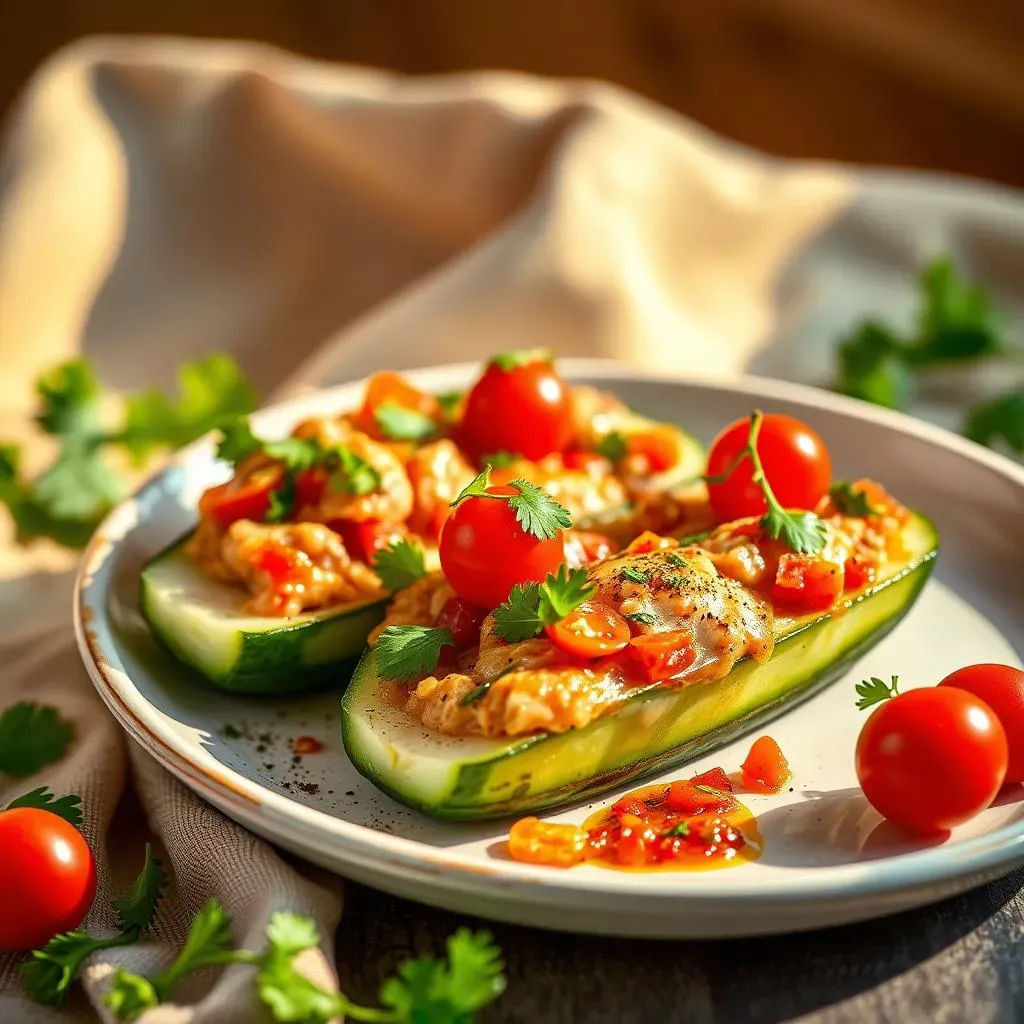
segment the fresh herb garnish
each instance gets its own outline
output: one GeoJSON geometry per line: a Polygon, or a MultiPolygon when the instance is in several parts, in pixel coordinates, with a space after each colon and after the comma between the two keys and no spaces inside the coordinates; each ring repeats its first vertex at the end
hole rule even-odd
{"type": "Polygon", "coordinates": [[[871,505],[865,492],[861,490],[856,490],[849,482],[837,482],[830,488],[830,496],[841,513],[848,516],[861,517],[877,516],[881,513],[871,505]]]}
{"type": "Polygon", "coordinates": [[[666,838],[685,837],[690,834],[690,828],[688,822],[684,821],[680,821],[662,835],[666,838]]]}
{"type": "Polygon", "coordinates": [[[7,810],[18,808],[34,808],[43,809],[59,816],[72,825],[77,826],[81,824],[83,819],[81,807],[81,798],[76,795],[66,795],[58,798],[45,786],[33,790],[11,801],[7,806],[7,810]]]}
{"type": "Polygon", "coordinates": [[[118,916],[120,934],[106,938],[94,937],[80,931],[64,933],[53,938],[43,947],[32,952],[32,957],[21,966],[23,984],[36,1000],[46,1005],[58,1006],[64,1003],[83,963],[95,951],[132,944],[150,927],[165,884],[165,878],[159,863],[153,859],[151,847],[147,843],[145,865],[129,893],[112,902],[118,916]]]}
{"type": "Polygon", "coordinates": [[[767,480],[757,448],[757,443],[764,414],[756,409],[751,416],[747,445],[722,474],[705,478],[708,483],[722,483],[733,473],[744,460],[749,459],[752,465],[752,482],[760,488],[767,505],[767,511],[758,524],[773,539],[781,540],[796,553],[815,554],[824,549],[827,533],[827,529],[823,521],[813,512],[789,512],[782,507],[776,498],[767,480]]]}
{"type": "Polygon", "coordinates": [[[451,629],[413,625],[393,625],[387,627],[378,638],[374,646],[377,670],[380,678],[388,680],[402,680],[411,678],[419,674],[433,672],[438,663],[442,648],[454,644],[451,629]]]}
{"type": "Polygon", "coordinates": [[[403,589],[426,575],[425,558],[423,548],[406,538],[402,538],[391,545],[377,552],[373,562],[373,568],[386,588],[393,592],[403,589]]]}
{"type": "Polygon", "coordinates": [[[492,683],[488,682],[477,686],[465,693],[459,701],[459,705],[463,707],[471,705],[485,696],[490,690],[492,683]]]}
{"type": "MultiPolygon", "coordinates": [[[[670,552],[666,555],[666,559],[669,563],[678,568],[691,568],[691,563],[686,557],[676,552],[670,552]]],[[[706,532],[708,533],[699,536],[704,537],[709,535],[710,531],[706,532]]]]}
{"type": "Polygon", "coordinates": [[[437,435],[439,428],[437,423],[432,418],[421,412],[405,408],[395,402],[383,402],[374,412],[374,418],[381,431],[385,436],[394,440],[422,441],[437,435]]]}
{"type": "Polygon", "coordinates": [[[627,565],[620,569],[620,576],[623,581],[644,585],[648,583],[649,579],[648,573],[634,565],[627,565]]]}
{"type": "Polygon", "coordinates": [[[437,395],[436,399],[446,416],[450,416],[455,412],[465,396],[463,392],[448,392],[437,395]]]}
{"type": "Polygon", "coordinates": [[[625,616],[628,620],[641,624],[648,625],[653,625],[657,623],[658,619],[653,613],[641,611],[630,613],[625,616]]]}
{"type": "Polygon", "coordinates": [[[1024,387],[1020,387],[997,399],[977,406],[968,413],[962,428],[963,435],[976,442],[991,447],[993,442],[1002,441],[1013,451],[1019,454],[1024,454],[1024,387]]]}
{"type": "Polygon", "coordinates": [[[557,623],[594,594],[597,588],[589,583],[586,570],[581,568],[569,570],[563,563],[556,574],[551,574],[541,583],[516,584],[512,589],[507,600],[493,612],[496,633],[510,643],[524,641],[540,634],[545,627],[557,623]]]}
{"type": "Polygon", "coordinates": [[[325,451],[324,462],[331,474],[328,485],[332,491],[357,496],[363,496],[377,490],[381,485],[381,475],[365,460],[346,447],[338,446],[325,451]]]}
{"type": "Polygon", "coordinates": [[[524,479],[512,480],[509,486],[517,493],[507,494],[489,494],[491,466],[488,466],[469,483],[449,506],[453,509],[468,498],[475,497],[506,502],[515,512],[517,521],[524,531],[539,539],[546,540],[556,538],[560,529],[571,527],[572,523],[567,509],[535,485],[524,479]]]}
{"type": "Polygon", "coordinates": [[[549,363],[553,362],[553,355],[550,350],[542,348],[533,348],[535,349],[513,350],[497,354],[489,360],[487,366],[496,366],[503,371],[508,372],[522,366],[538,362],[549,363]]]}
{"type": "Polygon", "coordinates": [[[898,695],[898,676],[894,675],[891,678],[891,684],[886,684],[882,679],[874,677],[856,684],[855,688],[859,698],[856,703],[857,710],[864,710],[890,698],[898,695]]]}
{"type": "Polygon", "coordinates": [[[613,431],[602,436],[596,446],[596,451],[602,456],[615,464],[627,455],[628,448],[627,440],[621,432],[613,431]]]}
{"type": "Polygon", "coordinates": [[[703,784],[697,784],[693,787],[699,791],[709,795],[719,800],[729,802],[733,800],[733,795],[722,790],[703,784]]]}
{"type": "Polygon", "coordinates": [[[278,486],[269,493],[268,498],[269,502],[265,518],[268,523],[280,523],[286,521],[295,510],[297,491],[293,474],[286,470],[278,486]]]}
{"type": "Polygon", "coordinates": [[[7,708],[0,716],[0,771],[18,777],[30,775],[63,757],[74,734],[74,725],[62,717],[57,708],[30,702],[20,702],[7,708]]]}

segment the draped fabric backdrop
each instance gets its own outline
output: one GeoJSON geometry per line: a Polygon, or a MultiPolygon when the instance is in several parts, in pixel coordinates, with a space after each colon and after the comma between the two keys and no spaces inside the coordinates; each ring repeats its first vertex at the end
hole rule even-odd
{"type": "MultiPolygon", "coordinates": [[[[369,70],[317,65],[259,45],[97,38],[64,50],[39,70],[8,126],[0,171],[0,440],[27,441],[31,467],[44,464],[50,449],[31,429],[34,379],[53,363],[84,352],[108,388],[171,387],[178,364],[216,348],[232,353],[268,400],[374,371],[482,357],[502,348],[545,344],[558,354],[614,357],[645,366],[719,377],[747,370],[817,383],[829,379],[837,334],[867,311],[908,316],[919,262],[937,248],[951,251],[1008,303],[1024,249],[1024,204],[1013,194],[961,182],[780,162],[742,150],[657,107],[600,83],[542,81],[502,73],[409,80],[369,70]]],[[[169,962],[195,912],[213,895],[233,914],[236,940],[257,948],[270,912],[284,907],[314,916],[327,940],[307,967],[323,984],[333,977],[332,939],[341,911],[341,882],[285,858],[202,803],[125,740],[92,691],[73,646],[69,592],[74,556],[42,542],[23,550],[0,533],[0,707],[24,698],[56,703],[77,725],[77,738],[66,760],[16,784],[0,780],[0,801],[39,785],[81,794],[102,883],[88,929],[112,928],[107,898],[138,870],[147,833],[156,841],[175,879],[154,934],[141,945],[96,956],[69,1013],[37,1008],[18,992],[17,957],[0,955],[0,1021],[95,1020],[112,964],[151,971],[169,962]]],[[[234,968],[181,986],[187,1009],[159,1008],[142,1020],[226,1024],[253,1019],[251,972],[234,968]]],[[[943,423],[953,414],[940,403],[920,410],[943,423]]],[[[984,379],[970,379],[964,394],[986,389],[984,379]]]]}

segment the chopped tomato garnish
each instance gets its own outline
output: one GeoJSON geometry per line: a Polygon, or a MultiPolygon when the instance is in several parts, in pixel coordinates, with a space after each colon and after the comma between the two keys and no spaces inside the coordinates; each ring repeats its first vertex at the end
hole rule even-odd
{"type": "Polygon", "coordinates": [[[693,664],[696,658],[692,635],[683,629],[658,633],[643,634],[632,638],[629,645],[630,652],[641,668],[648,682],[658,682],[666,680],[683,672],[693,664]]]}
{"type": "Polygon", "coordinates": [[[567,530],[564,535],[564,541],[565,561],[570,568],[576,568],[592,562],[606,558],[615,550],[611,539],[601,533],[573,530],[567,530]]]}
{"type": "Polygon", "coordinates": [[[734,800],[729,792],[707,784],[691,780],[674,782],[669,786],[664,802],[667,809],[686,815],[696,815],[708,810],[720,810],[732,807],[734,800]]]}
{"type": "Polygon", "coordinates": [[[792,776],[788,762],[775,740],[768,736],[763,736],[755,741],[742,766],[743,783],[746,789],[752,792],[769,793],[778,793],[792,776]]]}
{"type": "Polygon", "coordinates": [[[611,470],[611,463],[603,456],[595,452],[576,450],[564,452],[563,463],[568,470],[584,471],[595,474],[600,474],[611,470]]]}
{"type": "Polygon", "coordinates": [[[650,472],[657,473],[663,472],[676,465],[679,459],[679,451],[674,434],[667,429],[654,429],[632,435],[627,438],[627,450],[630,455],[644,459],[650,472]]]}
{"type": "Polygon", "coordinates": [[[459,650],[464,650],[479,643],[481,625],[489,610],[458,597],[453,597],[446,602],[436,620],[435,627],[451,629],[454,644],[459,650]]]}
{"type": "Polygon", "coordinates": [[[292,744],[293,752],[298,755],[307,755],[317,753],[323,750],[324,744],[320,740],[315,737],[307,735],[296,737],[292,744]]]}
{"type": "Polygon", "coordinates": [[[547,635],[553,644],[565,652],[580,658],[594,659],[625,649],[630,642],[631,634],[628,621],[611,607],[595,601],[584,601],[560,621],[546,628],[547,635]]]}
{"type": "Polygon", "coordinates": [[[224,484],[208,489],[200,498],[198,503],[200,514],[214,520],[224,527],[230,526],[233,522],[244,519],[260,522],[264,520],[270,508],[270,494],[280,484],[283,474],[281,467],[276,465],[266,467],[244,478],[238,477],[224,484]]]}
{"type": "Polygon", "coordinates": [[[346,520],[333,520],[327,525],[340,535],[347,551],[352,559],[371,564],[375,553],[407,536],[408,532],[404,524],[388,523],[376,520],[368,520],[361,522],[346,520]]]}
{"type": "Polygon", "coordinates": [[[773,602],[776,607],[792,614],[803,614],[830,610],[838,601],[844,590],[844,567],[837,563],[799,554],[785,553],[780,558],[772,593],[773,602]]]}
{"type": "Polygon", "coordinates": [[[398,373],[391,371],[383,371],[375,374],[369,379],[363,405],[356,416],[355,423],[358,429],[378,439],[382,436],[375,412],[388,402],[404,409],[423,414],[438,423],[443,422],[443,410],[435,397],[422,391],[410,384],[398,373]]]}
{"type": "Polygon", "coordinates": [[[508,844],[510,854],[516,861],[554,866],[565,867],[584,861],[588,834],[583,828],[573,825],[546,823],[535,817],[527,817],[515,822],[510,829],[508,844]]]}
{"type": "Polygon", "coordinates": [[[661,536],[648,530],[642,533],[629,543],[626,550],[632,553],[645,553],[678,547],[679,543],[677,539],[669,537],[661,536]]]}
{"type": "Polygon", "coordinates": [[[860,479],[851,483],[851,489],[857,492],[863,493],[869,505],[877,512],[882,515],[892,517],[901,525],[909,519],[909,511],[900,503],[878,482],[868,479],[860,479]]]}
{"type": "Polygon", "coordinates": [[[733,785],[729,777],[721,767],[716,767],[694,777],[690,781],[695,785],[704,785],[725,792],[731,793],[733,790],[733,785]]]}
{"type": "Polygon", "coordinates": [[[328,471],[320,466],[295,475],[296,498],[295,505],[296,509],[301,509],[318,505],[322,498],[328,482],[328,471]]]}
{"type": "Polygon", "coordinates": [[[612,811],[615,816],[621,820],[624,816],[643,817],[648,809],[643,800],[636,796],[632,795],[627,795],[616,802],[612,807],[612,811]]]}
{"type": "Polygon", "coordinates": [[[619,863],[629,866],[639,866],[646,862],[648,855],[648,845],[657,842],[658,835],[642,816],[625,815],[620,818],[621,829],[618,839],[616,854],[619,863]]]}
{"type": "Polygon", "coordinates": [[[294,575],[297,567],[296,552],[284,545],[272,542],[268,542],[255,554],[254,563],[257,569],[267,574],[274,584],[280,584],[286,581],[294,575]]]}
{"type": "Polygon", "coordinates": [[[848,591],[855,591],[872,584],[876,580],[879,563],[877,557],[870,557],[866,555],[855,553],[845,562],[844,588],[848,591]]]}

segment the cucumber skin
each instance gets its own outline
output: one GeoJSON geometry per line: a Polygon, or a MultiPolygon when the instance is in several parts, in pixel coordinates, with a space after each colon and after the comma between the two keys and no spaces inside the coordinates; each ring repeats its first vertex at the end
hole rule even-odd
{"type": "MultiPolygon", "coordinates": [[[[620,785],[697,758],[761,726],[817,694],[841,676],[861,656],[894,629],[910,611],[931,574],[938,552],[938,537],[929,521],[919,517],[934,535],[934,547],[902,573],[861,599],[843,615],[856,614],[857,604],[883,597],[893,587],[905,592],[895,612],[863,634],[824,667],[772,699],[682,743],[556,786],[532,791],[527,773],[517,787],[506,782],[487,793],[486,784],[498,763],[528,757],[532,750],[563,737],[581,734],[633,707],[642,707],[652,691],[636,696],[617,712],[597,719],[584,729],[540,737],[524,737],[521,742],[510,742],[507,752],[485,760],[469,761],[460,770],[457,782],[440,800],[432,803],[410,795],[361,756],[357,718],[348,705],[373,669],[371,652],[365,653],[342,700],[342,741],[356,769],[386,795],[435,819],[458,821],[488,820],[553,810],[597,796],[620,785]],[[508,796],[495,799],[495,790],[508,786],[508,796]]],[[[834,615],[813,621],[777,642],[776,652],[803,637],[813,642],[813,634],[834,623],[834,615]]],[[[738,669],[724,679],[695,686],[724,689],[738,669]]]]}

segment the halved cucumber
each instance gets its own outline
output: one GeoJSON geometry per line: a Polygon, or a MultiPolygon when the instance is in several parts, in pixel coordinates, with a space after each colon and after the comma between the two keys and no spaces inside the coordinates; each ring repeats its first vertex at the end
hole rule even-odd
{"type": "Polygon", "coordinates": [[[303,691],[333,679],[344,680],[338,664],[356,659],[365,647],[368,634],[383,617],[389,596],[309,613],[286,619],[245,615],[239,612],[244,592],[205,576],[185,553],[186,537],[148,561],[141,573],[141,611],[157,637],[176,656],[222,690],[254,694],[289,693],[303,691]]]}
{"type": "Polygon", "coordinates": [[[929,576],[938,550],[938,535],[929,520],[915,515],[903,532],[909,560],[893,566],[872,587],[831,614],[777,622],[775,652],[765,665],[745,658],[722,680],[672,689],[652,686],[629,699],[618,709],[583,728],[562,733],[503,739],[447,737],[430,731],[381,698],[373,649],[365,653],[342,700],[342,738],[347,751],[359,772],[392,797],[437,819],[485,819],[535,812],[587,798],[638,777],[692,759],[755,728],[826,686],[897,624],[913,604],[929,576]]]}

